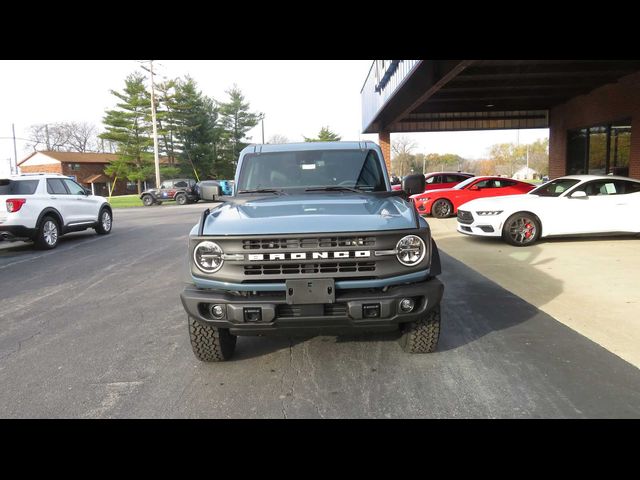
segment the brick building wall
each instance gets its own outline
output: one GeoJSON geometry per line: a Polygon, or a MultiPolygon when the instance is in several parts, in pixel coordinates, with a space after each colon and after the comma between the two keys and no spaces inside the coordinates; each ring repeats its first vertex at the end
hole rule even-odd
{"type": "MultiPolygon", "coordinates": [[[[73,170],[70,163],[63,162],[58,162],[50,164],[20,166],[21,173],[56,173],[72,177],[76,177],[79,183],[88,188],[92,186],[85,181],[91,177],[97,175],[104,175],[104,170],[107,164],[101,163],[79,163],[79,170],[73,170]]],[[[126,191],[126,179],[118,179],[113,192],[113,196],[137,193],[137,191],[126,191]]],[[[109,190],[105,189],[101,191],[96,190],[96,195],[107,195],[109,190]]]]}
{"type": "Polygon", "coordinates": [[[55,173],[62,174],[62,168],[60,163],[56,163],[54,164],[38,165],[24,166],[20,166],[20,171],[23,173],[55,173]]]}
{"type": "Polygon", "coordinates": [[[379,141],[379,145],[381,149],[384,156],[384,159],[387,169],[389,176],[392,172],[391,167],[391,147],[390,132],[380,132],[378,135],[379,141]]]}
{"type": "Polygon", "coordinates": [[[567,131],[573,129],[601,125],[631,117],[632,121],[630,158],[629,163],[629,176],[640,179],[640,73],[635,73],[620,79],[617,83],[603,86],[585,95],[576,97],[565,103],[550,110],[549,167],[549,178],[555,178],[566,174],[567,138],[567,131]]]}

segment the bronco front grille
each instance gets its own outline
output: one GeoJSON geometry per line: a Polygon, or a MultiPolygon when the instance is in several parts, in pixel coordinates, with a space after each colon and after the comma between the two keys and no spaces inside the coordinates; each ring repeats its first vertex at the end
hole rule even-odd
{"type": "Polygon", "coordinates": [[[469,224],[473,223],[474,219],[473,216],[471,212],[462,210],[458,210],[457,217],[458,221],[461,223],[465,224],[469,224]]]}
{"type": "Polygon", "coordinates": [[[285,275],[308,274],[325,273],[374,272],[376,268],[376,262],[370,261],[365,262],[350,262],[328,263],[312,263],[290,264],[266,264],[244,265],[244,274],[249,276],[266,275],[285,275]]]}
{"type": "Polygon", "coordinates": [[[242,241],[242,248],[246,250],[258,250],[262,249],[266,250],[277,249],[311,249],[335,247],[368,247],[375,246],[375,237],[360,237],[343,237],[305,238],[273,239],[248,239],[242,241]]]}

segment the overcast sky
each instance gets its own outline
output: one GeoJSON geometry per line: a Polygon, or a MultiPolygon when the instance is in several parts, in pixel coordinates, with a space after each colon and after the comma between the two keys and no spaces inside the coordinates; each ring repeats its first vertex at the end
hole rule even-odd
{"type": "MultiPolygon", "coordinates": [[[[156,65],[157,79],[191,75],[204,93],[221,101],[226,100],[225,91],[235,83],[242,90],[253,111],[265,113],[265,141],[275,134],[285,135],[291,141],[303,141],[302,136],[315,136],[322,126],[328,126],[345,140],[371,139],[377,142],[377,135],[361,135],[361,90],[372,60],[310,61],[193,61],[157,60],[156,65]]],[[[31,124],[70,121],[94,122],[102,131],[101,121],[105,110],[115,107],[116,99],[108,90],[123,90],[125,76],[141,68],[134,60],[110,61],[6,61],[2,60],[0,65],[0,175],[8,174],[9,158],[14,158],[11,125],[15,124],[15,137],[26,138],[31,124]]],[[[516,130],[497,131],[424,133],[409,135],[419,143],[418,153],[455,153],[467,158],[479,158],[485,155],[489,146],[496,143],[514,142],[519,138],[516,130]]],[[[548,136],[548,129],[520,130],[519,141],[524,144],[548,136]]],[[[29,153],[24,140],[17,140],[17,158],[22,159],[29,153]]],[[[260,125],[249,133],[255,143],[261,141],[260,125]]]]}

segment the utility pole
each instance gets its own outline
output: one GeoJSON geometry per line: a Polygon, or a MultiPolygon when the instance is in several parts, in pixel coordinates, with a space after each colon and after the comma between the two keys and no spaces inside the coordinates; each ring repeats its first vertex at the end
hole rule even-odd
{"type": "Polygon", "coordinates": [[[15,168],[15,173],[17,176],[18,172],[18,167],[17,150],[16,145],[15,128],[13,123],[12,123],[13,143],[14,148],[15,168]]]}
{"type": "Polygon", "coordinates": [[[265,114],[263,113],[260,114],[262,133],[262,142],[263,146],[265,144],[264,135],[264,120],[265,114]]]}
{"type": "Polygon", "coordinates": [[[151,88],[152,118],[153,128],[154,152],[155,169],[156,183],[156,188],[160,188],[160,181],[159,158],[158,140],[157,131],[156,114],[155,97],[155,93],[153,67],[153,59],[150,62],[151,88]]]}
{"type": "Polygon", "coordinates": [[[160,187],[159,153],[158,141],[156,116],[155,93],[154,77],[153,68],[153,60],[149,60],[150,68],[148,69],[142,66],[142,68],[150,72],[151,84],[151,99],[152,121],[152,127],[154,146],[155,180],[156,178],[156,188],[160,187]]]}

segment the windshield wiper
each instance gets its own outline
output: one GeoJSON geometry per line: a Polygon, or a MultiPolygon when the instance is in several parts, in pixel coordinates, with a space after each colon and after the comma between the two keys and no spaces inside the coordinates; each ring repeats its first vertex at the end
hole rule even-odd
{"type": "Polygon", "coordinates": [[[284,193],[280,190],[272,189],[250,189],[246,190],[242,190],[238,191],[238,194],[242,194],[261,193],[267,193],[282,194],[284,193]]]}
{"type": "Polygon", "coordinates": [[[358,193],[362,193],[362,190],[356,189],[350,187],[340,186],[327,186],[323,187],[318,187],[308,188],[304,190],[308,192],[311,191],[346,191],[358,193]]]}

